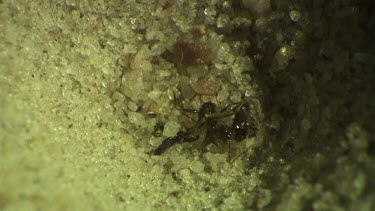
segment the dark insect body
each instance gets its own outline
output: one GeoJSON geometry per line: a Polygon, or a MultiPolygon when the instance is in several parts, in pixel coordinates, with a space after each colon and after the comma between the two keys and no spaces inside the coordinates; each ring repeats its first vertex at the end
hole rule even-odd
{"type": "Polygon", "coordinates": [[[228,143],[230,149],[230,142],[234,141],[238,142],[243,140],[247,137],[256,135],[257,129],[254,123],[254,119],[250,116],[250,103],[245,100],[229,109],[225,107],[221,112],[216,112],[216,107],[214,103],[209,102],[202,105],[199,111],[187,109],[184,109],[185,112],[198,113],[198,121],[194,126],[186,131],[179,131],[176,136],[167,138],[151,153],[155,155],[161,155],[165,151],[177,143],[193,142],[199,139],[199,135],[195,135],[199,129],[206,128],[206,133],[204,140],[207,144],[212,143],[218,146],[215,140],[220,140],[228,143]],[[219,120],[226,117],[232,116],[234,115],[233,121],[231,125],[221,124],[219,120]]]}
{"type": "Polygon", "coordinates": [[[196,141],[199,137],[200,136],[195,136],[192,134],[188,132],[179,131],[176,136],[167,138],[154,150],[153,154],[156,155],[161,155],[163,152],[177,143],[189,142],[196,141]]]}

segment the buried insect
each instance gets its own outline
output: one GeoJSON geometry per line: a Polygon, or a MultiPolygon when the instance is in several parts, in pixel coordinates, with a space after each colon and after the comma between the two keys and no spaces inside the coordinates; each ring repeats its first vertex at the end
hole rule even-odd
{"type": "Polygon", "coordinates": [[[160,155],[173,146],[178,143],[193,142],[201,138],[206,146],[211,143],[215,145],[220,149],[221,149],[219,142],[228,144],[228,162],[233,163],[242,153],[238,154],[234,159],[231,159],[231,141],[239,142],[248,137],[256,136],[258,129],[257,123],[252,115],[251,108],[251,104],[250,100],[243,99],[241,102],[225,108],[218,112],[216,110],[216,105],[210,102],[204,103],[198,111],[189,109],[183,109],[184,112],[197,113],[198,115],[198,119],[193,127],[189,128],[185,131],[179,131],[176,136],[167,138],[155,149],[151,153],[155,155],[160,155]],[[230,125],[221,120],[228,117],[232,119],[230,125]]]}

